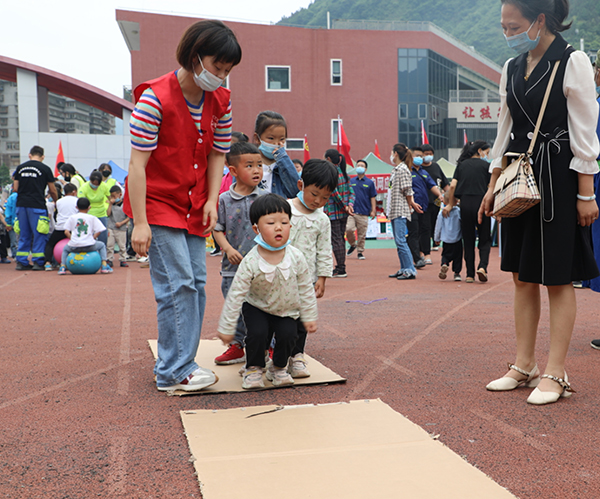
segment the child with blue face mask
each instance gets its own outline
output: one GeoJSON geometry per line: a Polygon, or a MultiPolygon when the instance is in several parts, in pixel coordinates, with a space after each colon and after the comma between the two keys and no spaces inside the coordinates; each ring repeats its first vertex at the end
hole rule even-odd
{"type": "Polygon", "coordinates": [[[264,111],[258,114],[255,124],[254,141],[261,153],[263,166],[263,180],[260,187],[267,191],[289,198],[295,197],[298,191],[297,183],[299,175],[293,163],[285,151],[285,144],[287,137],[287,125],[283,116],[273,111],[264,111]]]}
{"type": "Polygon", "coordinates": [[[291,385],[294,381],[288,370],[288,363],[298,339],[298,332],[300,323],[309,334],[317,331],[317,306],[311,275],[306,259],[300,250],[289,244],[292,212],[289,203],[283,198],[275,194],[267,194],[257,198],[250,207],[250,220],[257,235],[257,245],[248,252],[239,265],[225,301],[218,327],[218,336],[226,344],[233,340],[240,310],[247,328],[246,345],[246,365],[243,375],[242,388],[247,389],[264,388],[263,375],[266,367],[265,353],[274,336],[276,340],[272,360],[265,376],[275,386],[291,385]]]}

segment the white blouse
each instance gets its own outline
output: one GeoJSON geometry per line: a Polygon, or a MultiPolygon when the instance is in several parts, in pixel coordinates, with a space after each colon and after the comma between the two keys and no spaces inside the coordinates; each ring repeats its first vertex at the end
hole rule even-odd
{"type": "MultiPolygon", "coordinates": [[[[593,174],[598,173],[599,169],[596,159],[600,153],[600,143],[596,134],[596,130],[599,114],[599,107],[595,98],[596,94],[593,70],[588,57],[584,52],[576,51],[571,54],[567,64],[563,85],[563,92],[567,100],[569,140],[571,149],[574,155],[569,168],[583,174],[593,174]]],[[[490,166],[490,173],[497,168],[501,168],[501,161],[510,141],[513,121],[506,102],[507,90],[507,75],[509,60],[504,64],[499,90],[501,101],[501,110],[498,125],[498,135],[492,151],[493,161],[490,166]]]]}

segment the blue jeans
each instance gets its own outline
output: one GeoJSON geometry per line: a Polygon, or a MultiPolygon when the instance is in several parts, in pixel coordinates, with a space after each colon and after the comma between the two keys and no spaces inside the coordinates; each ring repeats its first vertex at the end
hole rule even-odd
{"type": "Polygon", "coordinates": [[[401,272],[406,275],[415,275],[416,277],[417,272],[413,262],[412,255],[406,238],[407,226],[407,220],[403,217],[399,217],[391,220],[394,238],[400,263],[401,272]]]}
{"type": "Polygon", "coordinates": [[[42,234],[38,232],[37,227],[40,217],[48,217],[48,213],[46,209],[19,207],[17,209],[17,218],[19,222],[20,233],[17,252],[17,261],[23,265],[28,266],[29,264],[28,258],[31,253],[33,263],[43,266],[45,262],[45,257],[44,250],[49,237],[49,234],[42,234]]]}
{"type": "Polygon", "coordinates": [[[206,301],[205,287],[206,281],[206,267],[205,238],[188,234],[187,230],[151,225],[152,239],[149,251],[150,273],[157,305],[158,339],[158,356],[154,370],[157,380],[157,386],[166,387],[178,384],[199,367],[194,360],[198,349],[206,301]]]}
{"type": "Polygon", "coordinates": [[[96,251],[99,252],[102,262],[106,262],[107,254],[106,246],[102,243],[100,241],[96,241],[93,245],[82,247],[77,247],[71,246],[68,242],[64,247],[62,252],[61,261],[61,265],[66,265],[67,258],[68,254],[72,252],[77,253],[87,253],[96,251]]]}
{"type": "MultiPolygon", "coordinates": [[[[234,337],[232,343],[235,343],[239,345],[243,348],[245,345],[245,341],[247,332],[243,317],[243,314],[240,313],[238,320],[234,337]]],[[[226,298],[234,278],[234,276],[222,276],[222,282],[221,287],[222,293],[224,298],[226,298]]]]}
{"type": "MultiPolygon", "coordinates": [[[[108,230],[103,230],[99,235],[97,239],[98,241],[103,242],[105,246],[107,246],[108,240],[108,230]]],[[[105,227],[107,227],[108,217],[98,217],[99,219],[105,227]]]]}

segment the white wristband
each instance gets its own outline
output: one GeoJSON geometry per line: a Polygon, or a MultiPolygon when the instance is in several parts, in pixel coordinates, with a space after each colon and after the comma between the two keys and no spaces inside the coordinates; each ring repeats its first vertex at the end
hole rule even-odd
{"type": "Polygon", "coordinates": [[[596,199],[596,195],[595,194],[591,196],[582,196],[579,194],[577,194],[577,199],[584,201],[592,201],[596,199]]]}

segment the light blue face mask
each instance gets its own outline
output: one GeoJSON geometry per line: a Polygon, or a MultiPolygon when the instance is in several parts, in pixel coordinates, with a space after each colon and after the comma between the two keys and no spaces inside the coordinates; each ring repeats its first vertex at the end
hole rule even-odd
{"type": "Polygon", "coordinates": [[[508,45],[511,49],[515,50],[518,54],[522,54],[535,49],[539,43],[541,30],[538,32],[538,36],[535,40],[531,40],[528,34],[531,27],[535,24],[535,20],[530,26],[527,31],[518,34],[511,37],[504,35],[508,45]]]}
{"type": "Polygon", "coordinates": [[[413,160],[413,164],[417,166],[421,166],[423,163],[423,158],[421,157],[414,157],[413,160]]]}
{"type": "Polygon", "coordinates": [[[259,233],[254,239],[255,242],[260,246],[265,249],[269,251],[279,251],[283,249],[289,245],[291,241],[288,238],[288,241],[280,247],[274,247],[266,243],[263,238],[261,234],[259,233]]]}
{"type": "Polygon", "coordinates": [[[303,191],[303,190],[298,192],[296,197],[297,197],[306,208],[307,209],[311,211],[315,211],[307,205],[304,200],[303,191]]]}
{"type": "Polygon", "coordinates": [[[492,161],[492,159],[487,155],[483,155],[485,156],[481,156],[481,158],[479,159],[481,159],[488,162],[489,163],[493,162],[492,161]]]}
{"type": "Polygon", "coordinates": [[[274,151],[280,148],[281,146],[274,144],[268,143],[261,140],[261,143],[259,147],[258,147],[260,151],[266,158],[270,159],[274,159],[274,151]]]}
{"type": "Polygon", "coordinates": [[[363,167],[357,167],[355,170],[358,176],[359,175],[364,175],[366,171],[367,170],[363,167]]]}
{"type": "Polygon", "coordinates": [[[596,89],[597,94],[600,95],[600,86],[597,86],[596,89]]]}

